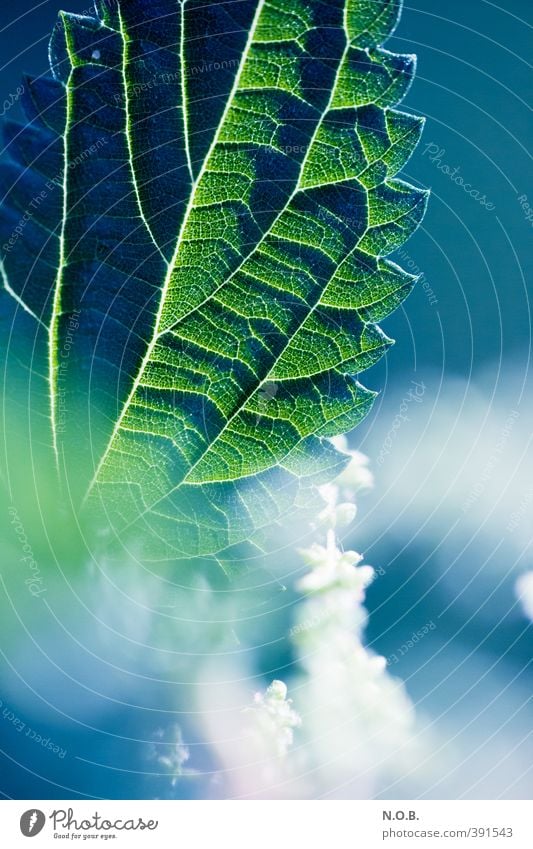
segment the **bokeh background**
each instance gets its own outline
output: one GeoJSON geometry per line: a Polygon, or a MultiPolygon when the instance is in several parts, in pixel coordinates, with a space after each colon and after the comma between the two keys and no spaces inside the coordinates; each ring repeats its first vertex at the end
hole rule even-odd
{"type": "MultiPolygon", "coordinates": [[[[383,362],[366,375],[365,384],[381,391],[373,412],[350,438],[350,445],[369,455],[376,487],[360,501],[357,519],[344,540],[378,570],[369,592],[367,645],[388,659],[392,673],[403,679],[416,708],[422,733],[431,739],[428,758],[379,789],[381,795],[396,798],[531,798],[533,782],[531,627],[516,592],[517,578],[533,567],[531,313],[528,290],[532,222],[527,220],[523,197],[533,206],[530,103],[531,5],[527,0],[449,0],[446,4],[418,0],[406,3],[400,25],[388,49],[418,54],[418,76],[403,107],[428,118],[421,145],[404,172],[408,180],[433,189],[429,210],[422,227],[395,257],[405,269],[425,276],[404,306],[382,326],[398,342],[383,362]],[[428,631],[405,652],[402,648],[420,629],[428,631]]],[[[141,798],[216,795],[216,767],[205,752],[183,700],[189,668],[180,649],[192,642],[206,657],[220,635],[201,631],[202,612],[194,611],[194,623],[164,624],[173,599],[153,599],[164,620],[156,625],[141,613],[137,576],[133,568],[113,585],[90,573],[41,621],[28,602],[16,602],[0,585],[4,638],[0,658],[0,750],[0,793],[13,798],[141,798]],[[174,784],[160,759],[176,753],[176,723],[183,729],[196,773],[174,784]],[[59,755],[19,730],[9,713],[60,748],[59,755]],[[169,645],[169,627],[177,628],[169,645]]],[[[292,595],[277,578],[240,608],[241,633],[221,637],[225,653],[245,656],[249,694],[278,677],[287,677],[294,660],[285,638],[292,595]]],[[[17,90],[22,72],[41,74],[47,69],[47,40],[60,6],[55,0],[18,0],[0,9],[0,103],[17,90]]],[[[90,6],[89,0],[68,0],[68,11],[83,12],[90,6]]],[[[287,562],[283,575],[298,567],[287,562]]],[[[204,619],[210,619],[208,595],[204,619]]]]}

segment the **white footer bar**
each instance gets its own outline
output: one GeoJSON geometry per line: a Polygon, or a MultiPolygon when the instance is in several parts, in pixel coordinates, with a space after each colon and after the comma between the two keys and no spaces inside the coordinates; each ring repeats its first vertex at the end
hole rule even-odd
{"type": "Polygon", "coordinates": [[[404,847],[424,849],[452,847],[486,847],[490,849],[533,849],[533,803],[525,801],[231,801],[6,801],[0,802],[0,843],[7,848],[23,846],[45,847],[69,844],[124,847],[183,847],[187,849],[306,849],[373,849],[377,847],[404,847]]]}

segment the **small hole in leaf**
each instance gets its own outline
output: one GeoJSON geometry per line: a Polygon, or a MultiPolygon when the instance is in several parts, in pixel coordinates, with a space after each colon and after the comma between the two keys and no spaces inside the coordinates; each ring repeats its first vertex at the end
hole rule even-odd
{"type": "Polygon", "coordinates": [[[101,58],[101,54],[100,50],[96,49],[95,49],[92,54],[92,59],[96,61],[97,61],[101,58]]]}

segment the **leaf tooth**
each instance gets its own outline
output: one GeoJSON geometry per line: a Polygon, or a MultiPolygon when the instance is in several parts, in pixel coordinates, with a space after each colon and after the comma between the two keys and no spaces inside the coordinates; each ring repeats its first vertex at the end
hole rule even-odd
{"type": "Polygon", "coordinates": [[[398,54],[382,49],[362,50],[358,48],[351,48],[346,57],[341,68],[332,104],[333,109],[341,109],[372,104],[384,107],[396,105],[405,97],[412,83],[416,69],[416,56],[412,54],[398,54]]]}
{"type": "Polygon", "coordinates": [[[382,259],[357,250],[340,266],[331,282],[326,288],[321,299],[322,304],[343,309],[356,309],[363,320],[373,322],[380,321],[400,305],[411,291],[418,278],[402,270],[399,266],[387,259],[382,259]]]}
{"type": "Polygon", "coordinates": [[[103,24],[96,18],[64,12],[60,12],[58,20],[52,33],[49,49],[51,69],[55,79],[67,83],[73,68],[88,64],[99,65],[110,68],[120,68],[122,47],[119,34],[103,24]]]}

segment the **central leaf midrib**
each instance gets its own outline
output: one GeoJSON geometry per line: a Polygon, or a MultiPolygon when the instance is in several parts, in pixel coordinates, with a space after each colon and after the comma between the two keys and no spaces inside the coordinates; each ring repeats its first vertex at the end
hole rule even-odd
{"type": "Polygon", "coordinates": [[[258,21],[266,0],[259,0],[255,14],[248,35],[247,41],[242,54],[239,68],[236,75],[217,129],[198,175],[192,186],[188,204],[182,220],[174,254],[168,268],[164,283],[162,287],[158,310],[155,318],[152,337],[133,383],[129,394],[123,406],[105,450],[102,455],[89,485],[84,499],[85,503],[95,485],[121,427],[122,422],[141,382],[142,376],[150,360],[160,335],[160,324],[173,271],[174,271],[188,221],[192,210],[197,189],[206,170],[212,152],[217,142],[239,84],[240,78],[256,33],[258,21]]]}

